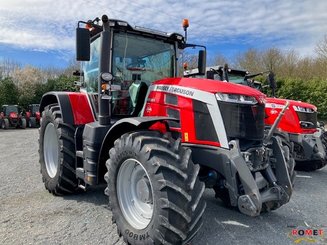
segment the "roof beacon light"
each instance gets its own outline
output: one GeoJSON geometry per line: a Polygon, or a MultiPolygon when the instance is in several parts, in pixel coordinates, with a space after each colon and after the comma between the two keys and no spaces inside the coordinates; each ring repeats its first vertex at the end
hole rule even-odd
{"type": "Polygon", "coordinates": [[[189,26],[189,20],[187,19],[183,19],[182,26],[183,24],[184,31],[186,31],[189,26]]]}
{"type": "Polygon", "coordinates": [[[187,39],[187,29],[189,26],[189,20],[187,19],[183,19],[182,25],[185,32],[185,43],[187,39]]]}

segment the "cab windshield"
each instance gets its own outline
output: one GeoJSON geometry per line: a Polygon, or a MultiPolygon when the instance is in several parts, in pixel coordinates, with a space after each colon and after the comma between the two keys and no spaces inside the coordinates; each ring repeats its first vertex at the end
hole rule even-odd
{"type": "MultiPolygon", "coordinates": [[[[119,83],[123,87],[129,87],[134,81],[141,81],[145,83],[149,86],[154,81],[167,77],[172,77],[174,73],[175,51],[173,43],[167,43],[161,40],[157,40],[131,34],[127,33],[115,33],[113,39],[112,69],[112,73],[115,78],[115,83],[119,83]]],[[[87,92],[97,92],[98,88],[99,63],[100,53],[100,39],[98,38],[91,42],[91,54],[90,61],[84,62],[83,67],[84,81],[84,86],[87,92]]]]}
{"type": "Polygon", "coordinates": [[[133,35],[125,33],[118,33],[114,35],[113,46],[113,63],[112,72],[115,78],[128,85],[137,80],[144,82],[149,86],[154,81],[167,77],[172,77],[174,73],[174,44],[166,43],[164,41],[151,39],[140,36],[133,35]]]}
{"type": "Polygon", "coordinates": [[[6,107],[5,110],[7,115],[9,115],[11,112],[18,113],[18,107],[16,106],[12,106],[10,105],[6,107]]]}
{"type": "Polygon", "coordinates": [[[244,80],[244,76],[232,75],[230,73],[229,77],[229,81],[237,84],[246,84],[246,81],[244,80]]]}

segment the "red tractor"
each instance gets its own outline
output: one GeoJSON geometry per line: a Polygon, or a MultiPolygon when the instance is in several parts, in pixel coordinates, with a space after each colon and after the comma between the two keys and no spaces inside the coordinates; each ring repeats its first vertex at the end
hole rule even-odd
{"type": "Polygon", "coordinates": [[[40,114],[39,109],[40,105],[38,104],[30,104],[26,113],[25,112],[26,121],[27,119],[27,124],[29,128],[35,128],[40,126],[40,114]]]}
{"type": "Polygon", "coordinates": [[[2,129],[15,128],[20,128],[25,129],[26,127],[26,120],[22,115],[20,112],[19,107],[16,105],[3,105],[2,108],[0,115],[0,124],[2,129]]]}
{"type": "MultiPolygon", "coordinates": [[[[327,132],[325,131],[324,124],[317,121],[317,107],[311,104],[299,101],[268,97],[266,99],[265,120],[265,124],[271,128],[279,114],[284,107],[287,101],[290,104],[288,109],[278,125],[278,129],[282,132],[286,133],[288,139],[294,146],[293,156],[296,162],[296,170],[313,171],[324,167],[327,163],[327,132]]],[[[224,80],[230,81],[234,83],[243,84],[261,90],[262,86],[261,83],[252,79],[253,78],[259,75],[263,75],[265,72],[254,74],[250,74],[246,70],[226,69],[222,66],[216,66],[207,68],[207,77],[224,80]]],[[[273,89],[276,87],[273,75],[269,73],[268,78],[269,85],[273,89]]]]}
{"type": "MultiPolygon", "coordinates": [[[[205,47],[186,43],[185,38],[179,34],[172,34],[139,27],[132,28],[127,22],[119,20],[109,20],[105,14],[100,21],[99,17],[92,21],[80,21],[76,30],[77,61],[82,61],[80,92],[49,92],[43,96],[40,106],[42,116],[39,139],[40,167],[45,188],[54,195],[64,195],[107,181],[105,192],[109,197],[109,205],[120,236],[129,244],[182,244],[191,240],[202,226],[202,218],[206,205],[202,197],[205,187],[213,188],[218,196],[224,196],[232,206],[238,207],[241,212],[251,216],[259,215],[261,211],[276,209],[289,201],[293,190],[289,167],[292,159],[288,154],[289,150],[276,135],[264,140],[264,94],[249,87],[203,79],[177,78],[179,67],[179,53],[187,48],[198,48],[198,74],[205,74],[205,47]]],[[[189,25],[185,21],[184,28],[189,25]]]]}
{"type": "MultiPolygon", "coordinates": [[[[281,121],[278,127],[281,130],[288,133],[289,139],[294,145],[294,158],[296,162],[296,169],[306,171],[313,171],[324,167],[327,162],[327,134],[322,123],[317,123],[317,109],[314,105],[300,101],[288,100],[290,102],[290,106],[281,121]]],[[[272,125],[277,115],[286,102],[286,99],[272,98],[266,98],[266,119],[265,121],[266,125],[272,125]]]]}

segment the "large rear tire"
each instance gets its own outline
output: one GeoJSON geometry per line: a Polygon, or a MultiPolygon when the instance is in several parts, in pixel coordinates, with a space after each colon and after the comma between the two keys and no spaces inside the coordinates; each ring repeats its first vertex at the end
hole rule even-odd
{"type": "Polygon", "coordinates": [[[46,107],[42,114],[42,122],[39,131],[39,152],[41,172],[43,181],[46,189],[51,193],[55,195],[62,195],[72,193],[77,190],[77,180],[75,172],[75,146],[74,135],[75,129],[73,126],[63,123],[60,108],[57,104],[53,104],[46,107]]]}
{"type": "Polygon", "coordinates": [[[129,244],[182,244],[191,240],[195,235],[202,225],[202,218],[206,205],[202,197],[205,187],[198,179],[199,165],[194,164],[191,159],[191,150],[182,147],[179,140],[175,141],[155,131],[140,131],[122,135],[120,139],[116,140],[114,146],[109,152],[110,156],[107,164],[108,171],[105,176],[108,186],[105,192],[109,197],[109,205],[112,211],[113,221],[117,224],[118,234],[123,236],[125,241],[129,244]]]}
{"type": "Polygon", "coordinates": [[[2,129],[8,129],[9,127],[9,120],[6,118],[5,117],[2,121],[1,126],[2,129]]]}

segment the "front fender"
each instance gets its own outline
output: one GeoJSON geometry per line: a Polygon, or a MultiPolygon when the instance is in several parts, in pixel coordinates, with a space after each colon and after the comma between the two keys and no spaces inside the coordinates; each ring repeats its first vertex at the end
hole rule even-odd
{"type": "Polygon", "coordinates": [[[142,129],[147,129],[152,125],[157,122],[168,121],[178,121],[177,119],[169,117],[133,117],[131,118],[125,118],[118,121],[112,126],[105,136],[102,144],[100,152],[103,152],[103,150],[108,143],[112,142],[108,145],[113,146],[114,141],[124,134],[128,132],[129,132],[142,129]]]}
{"type": "Polygon", "coordinates": [[[97,170],[100,175],[105,172],[105,162],[109,156],[109,149],[114,146],[114,141],[124,134],[130,132],[138,130],[147,129],[151,127],[154,124],[158,122],[171,121],[178,121],[177,119],[169,117],[134,117],[130,118],[125,118],[118,121],[109,129],[104,138],[100,149],[99,158],[100,164],[98,165],[100,169],[97,170]]]}

